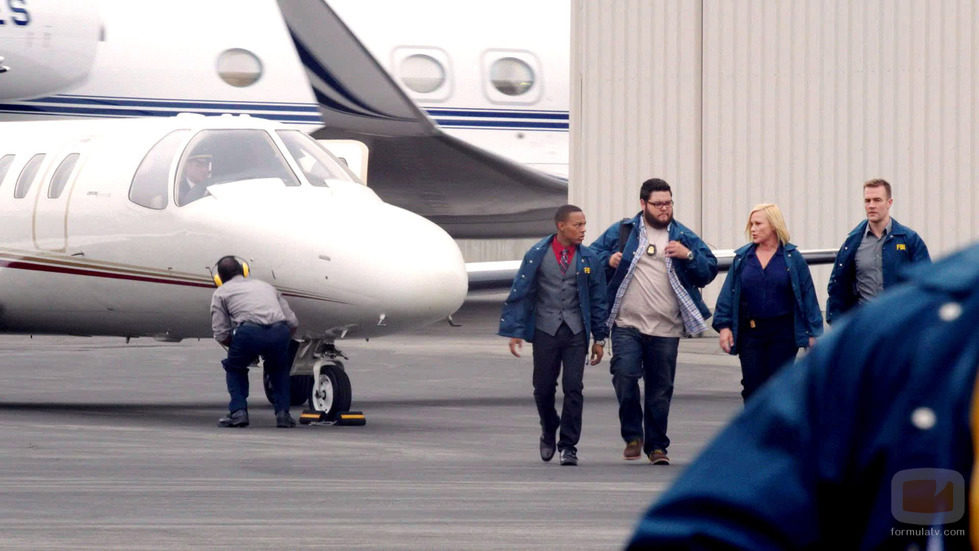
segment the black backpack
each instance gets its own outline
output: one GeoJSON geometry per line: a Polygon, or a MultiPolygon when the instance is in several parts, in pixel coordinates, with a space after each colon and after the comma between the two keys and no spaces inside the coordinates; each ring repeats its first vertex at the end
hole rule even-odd
{"type": "Polygon", "coordinates": [[[628,239],[628,237],[631,232],[632,228],[626,225],[626,222],[630,221],[630,218],[624,218],[621,223],[620,226],[619,236],[616,249],[617,249],[617,252],[622,252],[628,239]]]}
{"type": "MultiPolygon", "coordinates": [[[[616,248],[616,252],[622,252],[625,246],[632,228],[625,223],[631,220],[629,217],[622,219],[616,248]]],[[[616,269],[606,265],[606,280],[610,281],[616,270],[616,269]]]]}

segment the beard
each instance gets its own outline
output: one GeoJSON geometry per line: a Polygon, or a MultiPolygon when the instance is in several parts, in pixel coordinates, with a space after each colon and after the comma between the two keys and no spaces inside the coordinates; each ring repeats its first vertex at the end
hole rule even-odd
{"type": "Polygon", "coordinates": [[[643,216],[647,224],[655,229],[659,230],[666,229],[673,220],[672,213],[669,218],[665,223],[661,222],[651,215],[648,211],[644,210],[643,212],[643,216]]]}

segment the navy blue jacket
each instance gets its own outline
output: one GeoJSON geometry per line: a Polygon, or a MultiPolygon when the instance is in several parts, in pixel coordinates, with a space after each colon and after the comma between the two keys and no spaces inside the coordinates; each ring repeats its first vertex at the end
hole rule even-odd
{"type": "MultiPolygon", "coordinates": [[[[716,276],[718,271],[716,258],[704,241],[691,230],[674,220],[668,227],[669,240],[678,241],[694,253],[694,260],[674,259],[678,279],[689,294],[706,321],[712,315],[703,300],[700,289],[710,283],[716,276]]],[[[641,212],[633,218],[614,223],[594,242],[589,247],[598,257],[603,268],[608,266],[608,261],[611,255],[619,251],[618,246],[621,225],[626,224],[632,227],[622,252],[623,256],[619,265],[608,282],[608,303],[612,305],[619,287],[627,274],[639,243],[639,232],[643,225],[640,220],[641,212]]]]}
{"type": "MultiPolygon", "coordinates": [[[[533,342],[535,330],[537,290],[537,274],[546,254],[554,254],[551,244],[556,234],[552,234],[534,245],[525,255],[512,285],[510,293],[503,306],[498,332],[501,336],[521,338],[529,342],[533,342]]],[[[583,323],[586,333],[590,333],[596,340],[604,340],[608,335],[608,329],[605,323],[608,316],[608,306],[605,296],[606,285],[604,271],[597,257],[586,247],[579,245],[576,249],[574,261],[579,300],[583,323]]]]}
{"type": "MultiPolygon", "coordinates": [[[[921,528],[935,529],[946,549],[970,549],[967,537],[947,535],[943,530],[969,530],[968,495],[973,462],[970,410],[975,407],[979,341],[974,335],[979,322],[979,246],[974,246],[932,265],[917,266],[908,274],[910,282],[891,289],[838,324],[795,367],[778,372],[685,471],[640,521],[630,547],[634,549],[741,549],[757,551],[797,549],[912,549],[931,549],[921,528]],[[904,481],[922,480],[930,497],[950,488],[953,508],[964,507],[964,516],[956,522],[925,513],[924,526],[899,522],[920,507],[921,498],[904,481]],[[941,469],[958,473],[964,480],[947,485],[929,471],[914,473],[907,469],[941,469]],[[920,504],[906,511],[905,491],[920,504]],[[927,490],[928,481],[938,479],[938,484],[927,490]]],[[[939,503],[923,509],[943,510],[939,503]]]]}
{"type": "MultiPolygon", "coordinates": [[[[867,228],[868,220],[863,220],[848,235],[837,254],[828,285],[828,297],[826,311],[827,322],[831,323],[858,304],[859,296],[856,289],[856,268],[855,255],[867,228]]],[[[916,232],[892,219],[892,230],[885,238],[882,250],[882,258],[883,286],[885,290],[900,281],[900,271],[909,264],[921,261],[931,261],[926,245],[916,232]]]]}
{"type": "MultiPolygon", "coordinates": [[[[823,320],[808,264],[793,243],[787,243],[783,248],[794,298],[794,324],[795,344],[800,347],[808,347],[809,337],[819,337],[823,332],[823,320]]],[[[735,344],[730,353],[735,354],[739,329],[741,289],[741,275],[743,270],[745,255],[757,245],[752,243],[737,249],[716,304],[712,326],[716,331],[727,327],[732,330],[735,344]]]]}

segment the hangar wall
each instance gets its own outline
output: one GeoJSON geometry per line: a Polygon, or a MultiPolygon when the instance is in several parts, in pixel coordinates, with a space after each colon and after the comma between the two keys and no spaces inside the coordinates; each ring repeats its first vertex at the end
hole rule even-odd
{"type": "MultiPolygon", "coordinates": [[[[569,198],[587,212],[591,240],[613,221],[638,211],[638,187],[646,177],[661,176],[674,187],[677,219],[695,229],[715,248],[734,248],[748,241],[743,231],[749,209],[759,202],[774,201],[783,209],[794,242],[803,248],[837,248],[848,231],[862,218],[862,182],[882,176],[894,185],[893,217],[919,231],[935,258],[979,237],[976,180],[979,151],[977,87],[979,83],[979,7],[967,0],[915,1],[911,0],[821,1],[797,0],[573,0],[572,23],[571,157],[569,198]]],[[[813,273],[823,306],[829,267],[814,267],[813,273]]],[[[706,291],[711,307],[723,275],[706,291]]]]}

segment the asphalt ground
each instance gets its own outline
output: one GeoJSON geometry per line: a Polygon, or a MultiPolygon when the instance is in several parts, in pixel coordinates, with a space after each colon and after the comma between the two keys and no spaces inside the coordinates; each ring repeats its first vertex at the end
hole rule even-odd
{"type": "Polygon", "coordinates": [[[583,430],[577,468],[541,462],[538,455],[539,424],[532,396],[530,345],[520,360],[509,355],[505,339],[495,335],[500,297],[472,298],[453,318],[463,327],[438,324],[396,337],[340,343],[353,387],[353,409],[366,412],[364,427],[302,426],[289,430],[275,428],[273,413],[262,392],[260,370],[251,370],[250,428],[220,429],[215,422],[228,408],[220,347],[212,341],[159,343],[146,339],[0,336],[0,549],[561,549],[611,549],[623,546],[640,515],[740,407],[738,360],[721,353],[714,338],[682,340],[669,428],[673,466],[653,466],[647,460],[624,462],[608,359],[586,370],[583,430]]]}

